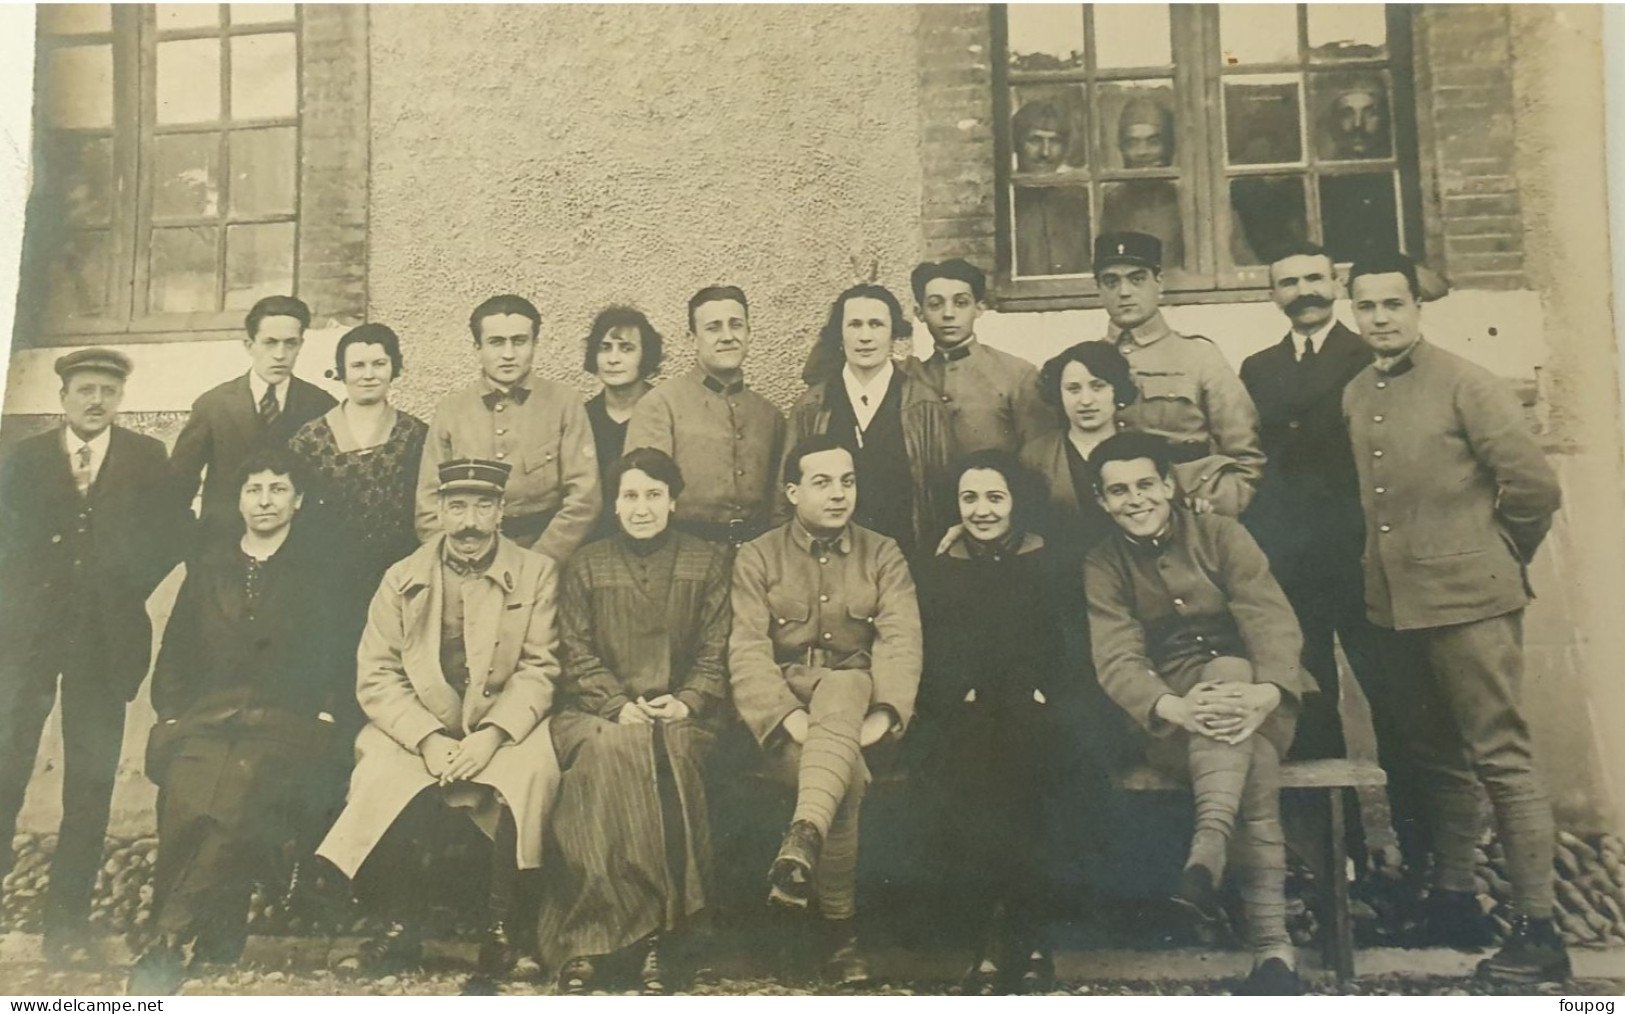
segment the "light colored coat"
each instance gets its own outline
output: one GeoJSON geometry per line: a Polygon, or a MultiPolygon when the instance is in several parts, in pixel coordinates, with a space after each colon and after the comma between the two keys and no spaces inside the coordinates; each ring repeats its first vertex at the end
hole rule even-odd
{"type": "MultiPolygon", "coordinates": [[[[357,760],[346,807],[318,851],[351,877],[412,797],[434,784],[417,748],[428,735],[439,730],[459,739],[482,725],[496,725],[510,738],[473,782],[492,787],[513,810],[518,832],[518,858],[521,869],[540,866],[544,828],[560,778],[547,721],[559,675],[555,618],[556,570],[552,560],[502,537],[484,580],[470,584],[465,592],[464,619],[470,684],[461,698],[446,680],[440,666],[442,610],[442,558],[445,536],[440,534],[388,570],[372,602],[358,652],[357,700],[370,721],[356,739],[357,760]]],[[[451,803],[475,804],[470,785],[447,789],[451,803]]],[[[488,805],[473,815],[489,835],[495,833],[494,813],[488,805]]]]}

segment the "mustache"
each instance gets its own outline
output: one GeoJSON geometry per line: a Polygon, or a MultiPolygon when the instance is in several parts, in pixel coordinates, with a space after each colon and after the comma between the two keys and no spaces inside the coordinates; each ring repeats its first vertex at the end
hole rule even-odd
{"type": "Polygon", "coordinates": [[[1332,300],[1322,296],[1311,294],[1305,294],[1291,301],[1286,308],[1287,314],[1292,314],[1308,308],[1330,308],[1333,304],[1332,300]]]}
{"type": "Polygon", "coordinates": [[[482,529],[471,527],[465,527],[457,530],[452,533],[454,538],[463,539],[470,539],[487,535],[488,533],[482,529]]]}

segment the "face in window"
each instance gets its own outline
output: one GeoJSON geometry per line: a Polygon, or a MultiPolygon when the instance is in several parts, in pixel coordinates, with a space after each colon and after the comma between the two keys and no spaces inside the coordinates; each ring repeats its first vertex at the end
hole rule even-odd
{"type": "Polygon", "coordinates": [[[269,384],[279,385],[290,377],[302,348],[304,328],[298,319],[290,316],[267,316],[259,322],[256,333],[245,340],[253,371],[269,384]]]}
{"type": "Polygon", "coordinates": [[[477,561],[488,551],[496,535],[501,520],[503,501],[499,495],[470,491],[452,491],[440,496],[440,516],[443,529],[447,534],[447,547],[454,556],[463,561],[477,561]]]}
{"type": "Polygon", "coordinates": [[[1099,503],[1123,531],[1137,538],[1148,538],[1160,534],[1168,524],[1175,490],[1172,480],[1159,475],[1154,462],[1147,457],[1126,461],[1110,461],[1101,467],[1099,503]]]}
{"type": "Polygon", "coordinates": [[[266,470],[252,474],[245,481],[240,491],[239,509],[249,531],[262,536],[273,535],[289,526],[302,503],[302,494],[297,491],[290,477],[266,470]]]}
{"type": "Polygon", "coordinates": [[[1172,118],[1162,107],[1152,100],[1140,98],[1127,102],[1119,118],[1119,144],[1124,168],[1135,169],[1165,167],[1171,164],[1173,147],[1172,118]]]}
{"type": "Polygon", "coordinates": [[[652,539],[667,529],[676,505],[667,483],[649,476],[638,468],[623,473],[614,507],[617,519],[622,529],[629,537],[639,540],[652,539]]]}
{"type": "Polygon", "coordinates": [[[1144,266],[1131,264],[1107,265],[1096,274],[1103,304],[1114,327],[1121,329],[1134,328],[1147,321],[1158,312],[1162,287],[1160,274],[1144,266]]]}
{"type": "Polygon", "coordinates": [[[1389,154],[1388,119],[1385,97],[1381,90],[1373,88],[1359,88],[1345,92],[1335,100],[1332,111],[1335,157],[1345,159],[1383,158],[1389,154]]]}
{"type": "Polygon", "coordinates": [[[1013,500],[1007,479],[1002,473],[994,469],[967,469],[959,479],[958,502],[961,521],[967,534],[981,542],[994,542],[1010,533],[1013,507],[1013,500]]]}
{"type": "Polygon", "coordinates": [[[1025,173],[1053,173],[1062,169],[1070,143],[1070,131],[1060,107],[1052,101],[1034,101],[1023,105],[1012,118],[1012,127],[1018,171],[1025,173]]]}
{"type": "Polygon", "coordinates": [[[60,399],[68,424],[81,439],[88,440],[100,434],[113,422],[119,409],[125,386],[124,379],[116,374],[101,370],[76,370],[69,373],[60,392],[60,399]]]}
{"type": "Polygon", "coordinates": [[[481,319],[479,323],[478,353],[484,375],[495,384],[505,387],[516,383],[530,371],[535,354],[536,332],[532,321],[521,314],[492,314],[481,319]]]}
{"type": "Polygon", "coordinates": [[[857,501],[857,483],[854,464],[850,453],[842,447],[805,455],[801,462],[802,473],[800,482],[787,486],[787,495],[801,524],[811,533],[830,533],[843,529],[850,520],[857,501]]]}
{"type": "Polygon", "coordinates": [[[1356,278],[1351,287],[1351,297],[1354,316],[1362,337],[1378,356],[1389,357],[1400,355],[1412,347],[1420,337],[1420,303],[1412,292],[1404,275],[1394,272],[1385,274],[1363,275],[1356,278]]]}
{"type": "Polygon", "coordinates": [[[842,320],[842,344],[846,362],[857,371],[876,371],[889,360],[893,338],[893,322],[890,308],[883,300],[866,297],[853,297],[845,301],[842,320]]]}
{"type": "Polygon", "coordinates": [[[1321,255],[1293,255],[1275,262],[1270,266],[1271,298],[1291,320],[1300,333],[1311,333],[1326,324],[1332,317],[1334,302],[1337,296],[1337,281],[1330,257],[1321,255]]]}
{"type": "Polygon", "coordinates": [[[383,344],[357,342],[346,347],[344,357],[344,383],[348,399],[354,404],[362,406],[376,405],[387,400],[392,383],[394,371],[393,361],[383,344]]]}
{"type": "Polygon", "coordinates": [[[929,281],[924,288],[924,302],[916,307],[916,314],[927,326],[936,345],[953,346],[971,336],[981,308],[969,283],[958,279],[937,278],[929,281]]]}
{"type": "Polygon", "coordinates": [[[751,336],[747,310],[738,300],[726,299],[703,303],[694,309],[694,334],[699,365],[712,376],[727,376],[738,373],[742,368],[750,346],[751,336]]]}
{"type": "Polygon", "coordinates": [[[1060,378],[1060,401],[1070,428],[1087,435],[1109,434],[1115,430],[1116,406],[1114,389],[1109,382],[1096,376],[1082,362],[1070,361],[1063,368],[1060,378]]]}
{"type": "Polygon", "coordinates": [[[610,329],[600,340],[596,352],[596,376],[606,388],[621,389],[637,384],[641,379],[642,341],[638,327],[624,326],[610,329]]]}

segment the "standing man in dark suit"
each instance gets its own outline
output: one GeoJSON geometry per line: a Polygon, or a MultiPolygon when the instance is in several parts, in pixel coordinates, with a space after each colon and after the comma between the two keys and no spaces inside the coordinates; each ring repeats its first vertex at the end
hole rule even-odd
{"type": "MultiPolygon", "coordinates": [[[[1356,263],[1349,284],[1356,322],[1376,358],[1342,393],[1366,521],[1364,568],[1368,617],[1394,634],[1384,638],[1373,694],[1395,701],[1396,730],[1415,762],[1416,784],[1396,786],[1424,797],[1432,820],[1434,863],[1429,917],[1454,912],[1451,922],[1465,927],[1483,918],[1475,899],[1475,857],[1480,821],[1479,788],[1487,794],[1513,890],[1513,932],[1501,950],[1478,966],[1480,978],[1519,985],[1567,979],[1571,964],[1553,922],[1554,819],[1551,801],[1535,769],[1530,729],[1520,702],[1524,683],[1522,612],[1532,597],[1526,572],[1560,505],[1560,486],[1508,385],[1485,369],[1421,339],[1420,286],[1414,262],[1397,253],[1356,263]]],[[[1412,774],[1390,772],[1391,788],[1412,774]]]]}
{"type": "Polygon", "coordinates": [[[191,413],[174,447],[171,464],[176,484],[175,495],[188,506],[197,492],[200,474],[204,469],[201,520],[210,529],[239,527],[237,472],[249,452],[262,445],[282,446],[307,422],[324,414],[337,403],[334,398],[319,388],[292,375],[312,315],[304,302],[292,296],[267,296],[256,302],[245,317],[245,346],[251,358],[251,368],[246,374],[209,389],[194,402],[191,413]]]}
{"type": "Polygon", "coordinates": [[[151,655],[152,634],[145,599],[175,564],[182,512],[168,504],[166,455],[161,442],[114,425],[131,362],[118,351],[95,348],[69,353],[56,360],[66,424],[21,442],[0,463],[0,877],[12,868],[11,839],[34,765],[42,728],[61,688],[64,750],[63,819],[51,870],[44,929],[46,953],[56,959],[74,958],[86,943],[91,895],[101,858],[128,703],[145,677],[151,655]]]}

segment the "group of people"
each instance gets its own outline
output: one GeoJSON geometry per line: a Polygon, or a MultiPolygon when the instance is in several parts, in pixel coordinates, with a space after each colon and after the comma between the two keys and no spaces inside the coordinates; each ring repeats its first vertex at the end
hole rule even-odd
{"type": "Polygon", "coordinates": [[[390,404],[404,364],[400,338],[376,322],[346,332],[334,353],[343,402],[292,375],[310,312],[294,297],[263,298],[245,320],[251,370],[199,397],[173,449],[114,424],[132,362],[114,349],[81,349],[57,360],[65,422],[0,458],[0,841],[14,827],[44,720],[61,689],[65,755],[64,814],[45,917],[46,951],[69,960],[82,952],[125,716],[153,649],[145,599],[180,560],[187,573],[156,654],[146,772],[159,785],[155,923],[130,978],[132,992],[173,991],[191,967],[240,955],[253,882],[279,853],[335,865],[388,928],[356,956],[364,970],[416,962],[424,933],[424,844],[466,816],[490,840],[489,908],[475,984],[546,970],[566,993],[596,989],[624,965],[648,993],[672,989],[671,943],[710,902],[711,819],[707,763],[720,736],[741,725],[758,748],[760,771],[794,793],[782,840],[761,885],[768,903],[820,916],[832,982],[856,986],[870,977],[855,927],[860,820],[876,747],[897,742],[923,799],[943,800],[942,862],[982,941],[960,987],[978,995],[1042,989],[1054,975],[1048,935],[1054,859],[1072,847],[1046,813],[1082,783],[1057,774],[1117,730],[1142,760],[1191,782],[1196,824],[1174,899],[1199,922],[1222,920],[1221,887],[1232,872],[1254,961],[1247,993],[1300,991],[1287,921],[1279,774],[1283,760],[1342,755],[1334,636],[1370,699],[1395,822],[1429,942],[1475,948],[1492,940],[1472,891],[1478,786],[1488,791],[1516,895],[1515,931],[1479,974],[1518,983],[1565,978],[1569,962],[1551,922],[1553,822],[1519,704],[1527,568],[1560,502],[1557,483],[1504,383],[1422,338],[1418,267],[1398,253],[1356,264],[1347,280],[1358,336],[1334,318],[1340,282],[1324,249],[1298,243],[1270,263],[1271,294],[1291,327],[1235,372],[1210,340],[1174,332],[1160,314],[1162,247],[1153,235],[1102,234],[1091,262],[1112,330],[1035,366],[977,340],[986,277],[965,260],[921,263],[911,275],[914,310],[935,344],[926,360],[897,355],[912,326],[893,292],[863,283],[837,296],[803,368],[808,387],[786,415],[746,383],[752,311],[738,287],[701,288],[687,306],[697,365],[656,385],[664,340],[639,311],[614,306],[592,324],[583,364],[604,386],[591,401],[532,372],[541,315],[518,295],[485,299],[468,319],[480,375],[422,422],[390,404]]]}

